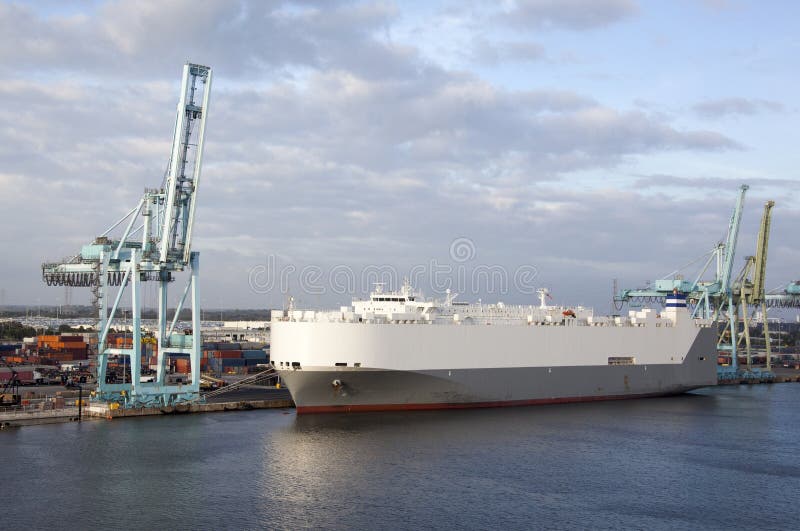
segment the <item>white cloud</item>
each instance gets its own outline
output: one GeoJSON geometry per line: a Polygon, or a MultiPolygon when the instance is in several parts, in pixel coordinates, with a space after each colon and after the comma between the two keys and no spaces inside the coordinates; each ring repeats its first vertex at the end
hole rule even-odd
{"type": "Polygon", "coordinates": [[[473,44],[472,56],[473,60],[479,63],[489,65],[496,65],[502,63],[512,62],[519,63],[540,61],[546,59],[546,53],[543,46],[534,42],[518,41],[509,41],[493,43],[484,38],[477,38],[473,44]]]}
{"type": "Polygon", "coordinates": [[[637,4],[632,0],[515,0],[510,10],[502,16],[508,23],[521,29],[562,28],[573,30],[587,30],[607,26],[635,15],[638,11],[637,4]]]}
{"type": "Polygon", "coordinates": [[[732,115],[753,115],[765,112],[780,112],[785,109],[784,105],[778,102],[762,99],[732,98],[720,98],[722,99],[709,100],[699,103],[693,106],[693,110],[699,115],[706,118],[720,118],[732,115]]]}
{"type": "MultiPolygon", "coordinates": [[[[39,262],[71,253],[133,206],[145,186],[159,185],[169,152],[180,66],[188,57],[212,65],[215,71],[195,241],[203,256],[204,294],[212,301],[224,295],[226,305],[250,306],[264,302],[247,287],[247,271],[273,252],[285,262],[364,265],[371,263],[409,264],[446,256],[452,238],[465,235],[475,240],[486,263],[537,265],[544,282],[574,286],[567,275],[582,279],[572,294],[603,281],[619,266],[620,274],[641,275],[663,264],[665,255],[680,257],[714,243],[719,228],[726,226],[727,205],[713,204],[715,215],[704,217],[704,196],[678,205],[644,176],[634,175],[622,189],[583,188],[587,173],[595,177],[659,153],[685,153],[688,158],[742,149],[726,131],[699,130],[659,114],[613,106],[573,83],[552,79],[513,90],[470,70],[442,66],[409,41],[393,40],[390,30],[407,8],[382,3],[190,2],[111,2],[76,15],[48,15],[32,7],[0,5],[0,125],[0,200],[8,220],[22,220],[0,237],[0,244],[15,249],[27,267],[0,265],[0,273],[14,282],[6,286],[9,300],[45,292],[39,280],[39,262]],[[665,227],[704,227],[670,242],[653,243],[665,227]]],[[[535,28],[593,29],[631,18],[638,10],[633,2],[540,2],[515,3],[520,19],[535,28]]],[[[529,40],[485,40],[498,62],[537,60],[547,52],[529,40]]]]}

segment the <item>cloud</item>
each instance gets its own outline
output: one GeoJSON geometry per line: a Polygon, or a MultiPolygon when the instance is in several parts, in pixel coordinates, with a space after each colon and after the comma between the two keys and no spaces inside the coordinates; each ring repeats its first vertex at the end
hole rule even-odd
{"type": "Polygon", "coordinates": [[[553,28],[575,30],[579,31],[600,28],[619,22],[634,15],[638,12],[638,5],[632,0],[517,0],[512,5],[511,9],[502,15],[502,19],[509,24],[521,29],[549,29],[553,28]]]}
{"type": "Polygon", "coordinates": [[[546,58],[545,50],[541,45],[533,42],[517,41],[513,41],[494,43],[482,38],[477,38],[473,44],[472,59],[478,63],[488,65],[494,65],[511,62],[535,62],[540,61],[546,58]]]}
{"type": "Polygon", "coordinates": [[[725,190],[736,190],[743,184],[757,184],[758,188],[767,187],[793,187],[797,185],[796,181],[785,179],[757,178],[744,183],[741,179],[710,177],[696,177],[692,178],[663,174],[656,174],[652,175],[645,175],[638,178],[635,184],[637,189],[661,188],[679,188],[725,190]]]}
{"type": "MultiPolygon", "coordinates": [[[[709,150],[734,148],[736,143],[718,134],[679,130],[644,113],[611,109],[583,96],[567,91],[505,91],[463,73],[429,70],[405,79],[375,81],[344,71],[322,71],[308,75],[302,83],[278,82],[247,89],[218,89],[212,96],[204,184],[221,207],[238,205],[264,206],[291,214],[282,204],[292,205],[294,212],[324,212],[337,217],[343,205],[355,211],[364,200],[376,208],[390,207],[397,196],[413,201],[414,195],[485,189],[487,206],[504,210],[515,203],[516,187],[560,178],[574,170],[616,164],[624,156],[674,149],[709,150]],[[241,193],[245,190],[264,190],[265,199],[256,194],[241,193]]],[[[123,92],[94,84],[70,89],[79,100],[67,107],[47,91],[63,92],[48,82],[7,83],[4,122],[15,126],[1,131],[7,167],[52,182],[68,182],[90,198],[107,186],[127,190],[130,204],[141,187],[159,183],[168,151],[172,104],[162,84],[138,84],[123,92]]]]}
{"type": "MultiPolygon", "coordinates": [[[[175,2],[159,10],[150,2],[112,3],[69,14],[47,14],[28,6],[0,5],[0,100],[0,202],[8,219],[26,220],[0,235],[0,244],[14,251],[25,266],[0,264],[0,277],[15,279],[6,286],[10,300],[50,294],[40,285],[39,262],[71,253],[134,206],[143,188],[160,184],[169,153],[180,66],[188,56],[215,67],[195,239],[203,258],[204,296],[213,301],[224,295],[225,305],[255,306],[267,303],[247,285],[248,270],[273,253],[285,263],[362,266],[381,262],[405,266],[435,258],[446,259],[451,240],[463,234],[475,240],[483,264],[534,264],[550,286],[563,285],[564,300],[602,285],[605,298],[612,269],[636,279],[664,263],[664,254],[700,251],[727,222],[727,205],[717,212],[698,197],[680,206],[661,190],[629,180],[612,189],[601,188],[605,174],[664,153],[708,154],[743,148],[725,132],[681,127],[662,114],[611,105],[569,83],[529,84],[514,90],[472,71],[439,65],[412,43],[395,40],[391,30],[404,14],[384,3],[175,2]],[[704,224],[700,230],[673,235],[667,245],[653,243],[666,226],[704,224]],[[177,25],[191,14],[191,25],[177,25]]],[[[625,9],[602,17],[590,4],[582,22],[571,1],[561,8],[538,2],[540,24],[576,29],[598,27],[632,15],[635,4],[620,2],[625,9]]],[[[543,60],[545,52],[529,40],[487,40],[486,63],[543,60]]],[[[338,305],[342,297],[309,302],[338,305]]],[[[268,302],[281,305],[281,293],[268,302]]]]}
{"type": "Polygon", "coordinates": [[[294,66],[323,67],[338,64],[364,75],[381,76],[403,74],[395,69],[408,67],[407,56],[412,50],[374,39],[371,34],[385,27],[398,13],[392,5],[380,3],[333,3],[329,4],[245,1],[233,2],[197,2],[190,0],[177,0],[166,4],[156,0],[129,2],[119,0],[93,5],[88,12],[68,15],[47,13],[28,6],[0,4],[0,61],[6,69],[26,70],[46,68],[63,71],[80,70],[102,75],[113,69],[120,78],[136,74],[148,77],[170,74],[175,65],[188,60],[215,65],[228,76],[251,78],[294,66]]]}
{"type": "Polygon", "coordinates": [[[736,115],[753,115],[765,112],[782,112],[785,108],[783,104],[774,101],[761,99],[729,98],[709,100],[694,105],[693,110],[701,117],[715,119],[736,115]]]}

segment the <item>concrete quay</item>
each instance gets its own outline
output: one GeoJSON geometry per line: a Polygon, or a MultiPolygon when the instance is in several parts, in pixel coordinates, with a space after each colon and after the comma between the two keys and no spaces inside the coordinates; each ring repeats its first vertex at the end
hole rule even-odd
{"type": "MultiPolygon", "coordinates": [[[[78,421],[79,416],[77,407],[68,407],[64,408],[44,410],[27,408],[16,410],[7,410],[0,412],[0,429],[18,426],[35,425],[57,423],[74,422],[78,421]]],[[[86,414],[84,407],[84,419],[86,414]]]]}
{"type": "MultiPolygon", "coordinates": [[[[83,407],[81,420],[110,420],[121,418],[176,414],[188,414],[282,408],[293,408],[294,404],[292,399],[278,399],[244,400],[221,402],[182,404],[174,406],[146,408],[127,408],[111,409],[108,404],[91,403],[83,407]]],[[[0,429],[23,426],[57,423],[77,422],[79,418],[78,407],[71,407],[43,410],[36,408],[25,408],[13,410],[0,411],[0,429]]]]}
{"type": "Polygon", "coordinates": [[[259,409],[290,408],[295,406],[291,399],[268,399],[266,400],[245,400],[225,402],[181,404],[173,406],[145,408],[127,408],[111,409],[108,404],[92,404],[86,407],[84,415],[90,418],[99,419],[108,419],[175,414],[188,414],[233,411],[241,411],[259,409]]]}

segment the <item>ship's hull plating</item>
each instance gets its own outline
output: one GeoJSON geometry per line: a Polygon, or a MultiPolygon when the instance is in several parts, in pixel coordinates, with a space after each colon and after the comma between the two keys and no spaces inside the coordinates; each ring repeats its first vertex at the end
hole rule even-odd
{"type": "Polygon", "coordinates": [[[391,370],[355,367],[307,367],[279,371],[290,390],[299,413],[494,407],[620,399],[677,394],[698,388],[716,384],[715,333],[710,327],[699,332],[682,363],[654,364],[492,368],[421,370],[391,370]]]}

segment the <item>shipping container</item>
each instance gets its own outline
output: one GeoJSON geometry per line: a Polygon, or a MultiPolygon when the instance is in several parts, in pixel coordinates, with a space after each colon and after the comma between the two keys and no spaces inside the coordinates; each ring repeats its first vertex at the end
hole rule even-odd
{"type": "Polygon", "coordinates": [[[175,367],[177,372],[182,373],[189,373],[191,367],[189,359],[176,359],[175,362],[175,367]]]}
{"type": "Polygon", "coordinates": [[[210,366],[215,369],[227,367],[241,367],[245,366],[245,360],[240,358],[218,358],[216,359],[210,359],[210,366]]]}
{"type": "Polygon", "coordinates": [[[264,350],[242,350],[242,357],[246,359],[253,359],[262,358],[267,355],[264,350]]]}
{"type": "Polygon", "coordinates": [[[179,333],[172,333],[169,339],[169,343],[171,347],[186,348],[191,347],[193,338],[192,336],[179,333]]]}
{"type": "Polygon", "coordinates": [[[72,353],[62,352],[54,352],[48,354],[47,357],[52,360],[59,361],[71,361],[74,359],[74,355],[72,353]]]}
{"type": "Polygon", "coordinates": [[[241,349],[244,350],[253,350],[262,349],[265,345],[265,343],[261,342],[255,342],[249,341],[251,342],[240,342],[241,349]]]}
{"type": "Polygon", "coordinates": [[[221,350],[234,351],[232,350],[240,351],[241,349],[241,344],[239,343],[219,343],[218,346],[219,347],[215,350],[221,350]]]}
{"type": "MultiPolygon", "coordinates": [[[[17,374],[17,378],[22,385],[34,383],[34,370],[16,370],[17,374]]],[[[0,371],[0,383],[4,383],[10,380],[12,374],[10,370],[6,371],[0,371]]]]}
{"type": "Polygon", "coordinates": [[[242,359],[242,351],[234,350],[227,350],[225,351],[219,351],[215,352],[215,357],[221,359],[242,359]]]}

